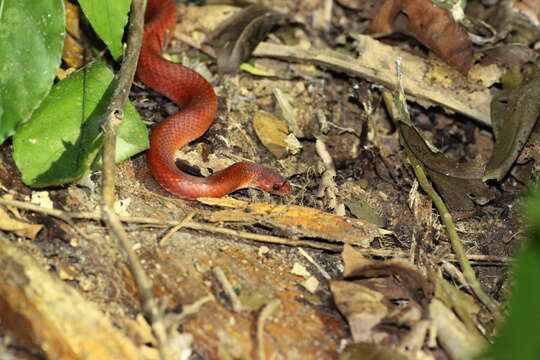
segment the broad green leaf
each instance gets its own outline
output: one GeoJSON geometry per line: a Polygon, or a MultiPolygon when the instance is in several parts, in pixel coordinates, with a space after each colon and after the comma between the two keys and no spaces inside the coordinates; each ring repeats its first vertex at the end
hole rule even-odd
{"type": "Polygon", "coordinates": [[[85,15],[89,20],[93,28],[109,49],[113,57],[116,59],[120,58],[122,54],[122,37],[128,20],[128,16],[131,0],[79,0],[79,3],[85,15]]]}
{"type": "Polygon", "coordinates": [[[6,138],[14,134],[17,124],[27,120],[49,91],[60,63],[64,36],[64,15],[63,2],[59,0],[34,0],[30,1],[12,0],[0,0],[0,144],[4,142],[6,138]]]}
{"type": "MultiPolygon", "coordinates": [[[[95,62],[56,84],[42,104],[34,113],[31,119],[19,128],[13,139],[14,159],[22,175],[23,182],[32,187],[43,187],[63,184],[75,181],[90,171],[91,166],[103,144],[103,138],[100,126],[100,120],[105,112],[113,91],[113,75],[103,62],[95,62]]],[[[125,118],[118,138],[116,158],[118,162],[148,148],[147,130],[132,104],[128,103],[125,110],[125,118]]]]}
{"type": "Polygon", "coordinates": [[[486,354],[477,358],[479,360],[504,360],[508,359],[531,360],[540,359],[540,308],[537,303],[540,296],[540,239],[540,185],[537,184],[526,204],[526,213],[528,217],[527,243],[520,251],[512,267],[514,285],[509,305],[509,314],[498,336],[486,354]]]}

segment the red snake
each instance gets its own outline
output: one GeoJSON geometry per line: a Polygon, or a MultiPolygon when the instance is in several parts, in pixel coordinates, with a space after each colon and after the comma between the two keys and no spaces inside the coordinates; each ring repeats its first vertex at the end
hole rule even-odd
{"type": "Polygon", "coordinates": [[[179,148],[203,135],[213,122],[217,111],[217,98],[211,85],[198,73],[181,65],[166,60],[161,56],[162,50],[166,43],[166,37],[170,38],[176,24],[176,8],[173,0],[148,0],[145,18],[145,28],[136,76],[148,86],[169,98],[181,107],[181,111],[166,118],[155,127],[150,136],[150,148],[147,155],[148,164],[153,176],[159,184],[172,194],[187,199],[195,199],[199,197],[220,197],[241,188],[251,187],[275,194],[284,195],[291,193],[291,186],[283,177],[273,170],[252,162],[240,162],[206,177],[193,176],[182,171],[176,166],[175,153],[179,148]]]}

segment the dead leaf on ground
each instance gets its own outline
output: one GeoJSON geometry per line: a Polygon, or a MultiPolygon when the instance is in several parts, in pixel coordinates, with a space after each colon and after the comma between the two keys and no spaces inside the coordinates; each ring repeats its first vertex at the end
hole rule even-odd
{"type": "Polygon", "coordinates": [[[428,328],[429,320],[427,308],[433,294],[432,286],[417,268],[403,260],[397,259],[381,262],[374,262],[367,259],[349,245],[345,245],[342,255],[345,267],[344,274],[344,280],[335,280],[330,283],[332,293],[337,307],[347,320],[351,329],[353,340],[357,343],[385,344],[398,349],[410,351],[419,351],[423,346],[428,328]],[[411,343],[411,335],[415,332],[420,332],[419,336],[414,336],[415,341],[411,343]]]}
{"type": "Polygon", "coordinates": [[[482,180],[484,166],[476,162],[459,163],[448,158],[443,153],[435,153],[429,148],[417,129],[404,123],[399,123],[399,129],[403,145],[407,147],[422,164],[426,169],[427,174],[433,182],[450,209],[459,218],[470,216],[474,213],[476,203],[483,205],[493,199],[495,195],[482,180]]]}
{"type": "Polygon", "coordinates": [[[282,159],[287,157],[288,155],[286,139],[289,132],[288,129],[287,124],[270,113],[263,111],[258,111],[254,116],[252,121],[254,129],[260,141],[277,159],[282,159]]]}
{"type": "Polygon", "coordinates": [[[386,0],[376,17],[372,20],[367,29],[368,33],[384,36],[396,32],[409,33],[424,45],[432,50],[439,56],[457,68],[464,74],[468,73],[473,63],[473,56],[472,43],[465,29],[453,19],[448,9],[436,4],[430,0],[386,0]],[[405,14],[406,17],[398,18],[399,14],[405,14]],[[400,20],[406,21],[404,25],[400,20]]]}
{"type": "Polygon", "coordinates": [[[540,116],[540,103],[538,100],[540,97],[540,68],[537,67],[534,74],[516,89],[502,93],[493,100],[492,104],[493,124],[493,128],[496,139],[494,150],[485,170],[484,181],[494,179],[499,181],[507,174],[525,146],[540,116]]]}
{"type": "Polygon", "coordinates": [[[353,244],[365,247],[369,246],[375,237],[383,235],[386,231],[364,220],[342,217],[315,209],[296,205],[278,205],[262,203],[249,203],[229,198],[199,198],[198,201],[208,205],[227,207],[231,209],[212,212],[206,220],[213,222],[231,222],[256,223],[279,229],[293,237],[300,237],[319,238],[334,242],[353,244]]]}
{"type": "Polygon", "coordinates": [[[537,0],[509,0],[507,1],[502,1],[496,9],[495,15],[491,16],[490,23],[494,25],[500,39],[504,39],[507,44],[522,44],[530,47],[540,39],[540,6],[537,0]]]}
{"type": "Polygon", "coordinates": [[[264,38],[277,22],[286,18],[286,15],[277,12],[267,7],[260,5],[251,5],[227,20],[223,23],[212,37],[211,43],[216,52],[218,67],[220,72],[225,73],[233,73],[237,72],[241,63],[248,59],[255,48],[264,38]]]}
{"type": "Polygon", "coordinates": [[[34,240],[38,233],[42,229],[43,225],[39,224],[30,224],[23,221],[17,220],[10,217],[7,211],[0,207],[0,230],[12,232],[21,237],[25,237],[34,240]]]}

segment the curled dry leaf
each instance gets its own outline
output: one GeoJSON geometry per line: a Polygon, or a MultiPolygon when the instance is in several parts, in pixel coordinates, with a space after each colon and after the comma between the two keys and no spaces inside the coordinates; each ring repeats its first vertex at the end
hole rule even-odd
{"type": "Polygon", "coordinates": [[[496,139],[494,150],[485,170],[484,181],[492,179],[500,181],[508,172],[520,154],[528,140],[540,116],[540,76],[540,68],[536,68],[535,72],[530,78],[517,88],[510,92],[506,92],[502,93],[495,98],[492,103],[492,109],[493,127],[496,139]]]}
{"type": "Polygon", "coordinates": [[[396,32],[403,32],[412,35],[419,41],[461,72],[467,74],[473,63],[473,57],[472,42],[464,28],[454,20],[447,9],[429,0],[386,0],[376,17],[372,20],[367,29],[368,33],[384,36],[396,32]],[[407,21],[404,26],[396,21],[400,13],[406,14],[407,21]]]}
{"type": "Polygon", "coordinates": [[[274,26],[279,21],[286,18],[286,16],[262,5],[251,5],[233,16],[227,20],[218,28],[210,41],[216,52],[218,67],[220,72],[225,73],[232,73],[237,72],[241,63],[248,59],[255,48],[258,44],[274,26]]]}
{"type": "Polygon", "coordinates": [[[391,88],[395,86],[395,58],[402,58],[402,68],[407,73],[403,80],[404,89],[408,97],[425,107],[435,104],[466,115],[488,125],[490,124],[490,104],[492,97],[489,87],[493,84],[483,81],[493,76],[486,76],[481,67],[472,68],[467,79],[441,62],[429,62],[408,52],[401,50],[397,47],[387,45],[368,36],[358,34],[355,38],[357,45],[358,57],[354,58],[343,53],[322,48],[302,49],[298,47],[281,45],[265,42],[261,43],[254,51],[254,56],[279,58],[292,62],[309,63],[350,75],[364,78],[376,83],[380,83],[391,88]],[[452,73],[452,83],[441,83],[439,79],[446,79],[451,71],[452,73]],[[474,83],[482,87],[473,86],[471,77],[478,73],[482,73],[474,83]],[[443,74],[435,77],[428,75],[438,73],[443,74]]]}
{"type": "MultiPolygon", "coordinates": [[[[405,341],[409,341],[408,334],[404,329],[413,329],[417,323],[428,320],[427,307],[433,295],[433,288],[417,268],[403,260],[396,259],[383,262],[373,262],[365,258],[350,246],[346,244],[342,254],[345,265],[344,280],[332,281],[330,285],[335,302],[339,310],[346,318],[350,326],[354,342],[366,342],[376,344],[390,344],[398,347],[405,341]]],[[[424,336],[419,341],[423,343],[424,336]]]]}
{"type": "Polygon", "coordinates": [[[43,225],[39,224],[30,224],[23,221],[18,220],[11,218],[7,212],[4,209],[0,207],[0,230],[12,232],[19,236],[28,238],[32,240],[36,237],[40,230],[42,229],[43,225]]]}

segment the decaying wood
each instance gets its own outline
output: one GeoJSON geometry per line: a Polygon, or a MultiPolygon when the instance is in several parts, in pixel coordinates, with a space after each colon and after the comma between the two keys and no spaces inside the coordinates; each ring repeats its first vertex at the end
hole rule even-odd
{"type": "Polygon", "coordinates": [[[3,327],[23,345],[33,349],[40,349],[47,358],[59,360],[88,359],[100,360],[139,359],[139,354],[134,344],[109,322],[93,303],[88,302],[74,289],[52,276],[30,256],[4,238],[0,236],[0,305],[0,311],[3,327]]]}

